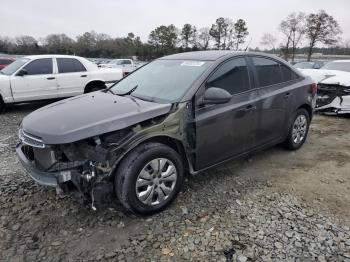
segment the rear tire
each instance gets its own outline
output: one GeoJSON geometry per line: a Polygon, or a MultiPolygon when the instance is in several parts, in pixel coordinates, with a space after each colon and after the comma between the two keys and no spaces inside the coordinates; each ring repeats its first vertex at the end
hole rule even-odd
{"type": "Polygon", "coordinates": [[[302,108],[298,109],[295,115],[287,137],[284,143],[284,146],[288,149],[292,150],[296,150],[300,148],[304,143],[307,137],[309,129],[310,121],[310,116],[307,110],[306,110],[302,108]]]}
{"type": "Polygon", "coordinates": [[[5,110],[5,104],[1,96],[0,97],[0,114],[4,112],[5,110]]]}
{"type": "Polygon", "coordinates": [[[91,86],[89,86],[86,88],[86,92],[84,93],[89,93],[94,92],[105,89],[107,87],[104,84],[100,83],[101,84],[97,83],[95,84],[91,84],[91,86]]]}
{"type": "Polygon", "coordinates": [[[182,185],[184,178],[184,167],[181,158],[177,152],[171,148],[163,144],[157,143],[145,143],[137,147],[124,158],[118,168],[115,177],[115,192],[120,202],[127,210],[140,215],[150,215],[161,211],[168,207],[178,194],[182,185]]]}

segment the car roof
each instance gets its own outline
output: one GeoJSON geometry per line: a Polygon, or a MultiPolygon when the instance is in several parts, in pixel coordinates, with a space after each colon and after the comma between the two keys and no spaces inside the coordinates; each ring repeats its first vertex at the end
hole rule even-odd
{"type": "Polygon", "coordinates": [[[277,57],[272,55],[260,52],[241,51],[221,50],[211,50],[207,51],[197,51],[180,53],[171,55],[165,56],[159,59],[166,60],[198,60],[211,61],[215,61],[223,57],[227,57],[239,55],[258,55],[274,58],[276,59],[277,57]]]}
{"type": "Polygon", "coordinates": [[[35,59],[44,58],[54,58],[52,57],[61,58],[77,58],[79,59],[83,57],[68,55],[60,55],[52,54],[48,54],[46,55],[33,55],[22,57],[24,58],[31,59],[31,60],[35,59]]]}

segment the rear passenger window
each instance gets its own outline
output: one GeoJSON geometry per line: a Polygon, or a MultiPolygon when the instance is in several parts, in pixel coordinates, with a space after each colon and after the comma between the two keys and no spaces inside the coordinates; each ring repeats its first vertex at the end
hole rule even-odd
{"type": "Polygon", "coordinates": [[[58,68],[59,73],[64,73],[81,72],[86,71],[85,67],[83,66],[81,62],[76,59],[66,58],[57,58],[57,62],[58,68]]]}
{"type": "Polygon", "coordinates": [[[244,58],[236,58],[238,59],[233,59],[227,62],[220,66],[218,70],[212,75],[206,84],[207,88],[211,87],[215,87],[224,89],[231,94],[235,94],[243,92],[249,90],[250,87],[249,82],[249,77],[246,63],[244,58]]]}
{"type": "Polygon", "coordinates": [[[299,78],[299,77],[295,72],[285,65],[281,64],[281,68],[283,79],[285,82],[288,81],[294,80],[299,78]]]}
{"type": "Polygon", "coordinates": [[[42,59],[38,59],[31,62],[22,69],[28,70],[27,71],[29,76],[30,75],[48,74],[52,74],[52,59],[50,58],[46,58],[42,59]]]}
{"type": "Polygon", "coordinates": [[[255,57],[253,58],[252,58],[257,72],[259,85],[261,87],[268,86],[276,84],[283,82],[280,68],[279,63],[269,59],[255,57]]]}
{"type": "Polygon", "coordinates": [[[5,65],[7,65],[13,62],[13,60],[5,59],[0,59],[0,64],[5,65]]]}

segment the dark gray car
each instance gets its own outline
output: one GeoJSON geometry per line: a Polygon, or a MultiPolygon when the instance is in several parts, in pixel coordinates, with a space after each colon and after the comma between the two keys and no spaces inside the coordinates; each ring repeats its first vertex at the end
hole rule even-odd
{"type": "Polygon", "coordinates": [[[185,174],[194,174],[233,158],[241,156],[281,143],[290,149],[299,149],[305,141],[315,105],[316,85],[308,78],[303,76],[288,64],[278,58],[260,53],[221,51],[206,51],[185,53],[167,56],[154,61],[130,74],[110,89],[68,99],[49,105],[34,112],[24,118],[19,133],[21,142],[17,147],[17,154],[28,174],[40,184],[54,187],[64,191],[74,189],[93,202],[102,199],[112,191],[127,210],[140,214],[150,214],[162,210],[174,200],[184,180],[185,174]]]}

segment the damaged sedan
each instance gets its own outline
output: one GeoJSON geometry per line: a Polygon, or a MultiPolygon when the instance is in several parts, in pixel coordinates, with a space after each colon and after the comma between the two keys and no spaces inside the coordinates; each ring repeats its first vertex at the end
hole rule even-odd
{"type": "Polygon", "coordinates": [[[301,70],[304,74],[309,76],[318,83],[318,90],[316,106],[316,111],[333,114],[346,114],[350,113],[350,60],[339,60],[328,63],[319,70],[309,69],[301,70]]]}
{"type": "Polygon", "coordinates": [[[231,159],[249,154],[280,143],[293,150],[300,148],[306,139],[310,122],[312,118],[316,95],[316,86],[309,77],[305,77],[279,58],[259,53],[222,51],[206,51],[202,52],[191,52],[167,56],[156,60],[136,70],[109,89],[103,90],[60,101],[35,111],[24,118],[19,131],[20,142],[16,149],[19,158],[27,173],[39,184],[54,187],[60,192],[74,191],[91,203],[93,208],[99,200],[103,201],[108,195],[115,194],[120,203],[129,211],[142,215],[156,213],[166,208],[177,196],[187,174],[194,174],[231,159]]]}

